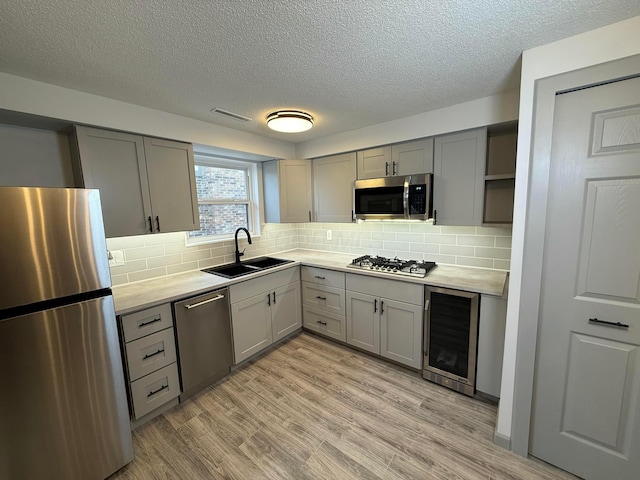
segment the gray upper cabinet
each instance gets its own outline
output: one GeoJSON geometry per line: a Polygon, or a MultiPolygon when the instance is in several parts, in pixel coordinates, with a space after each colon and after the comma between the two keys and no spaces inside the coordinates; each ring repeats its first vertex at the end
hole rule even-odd
{"type": "Polygon", "coordinates": [[[434,141],[432,137],[420,140],[402,143],[391,146],[391,171],[393,175],[399,175],[403,176],[420,173],[433,173],[433,149],[434,141]]]}
{"type": "Polygon", "coordinates": [[[375,148],[357,152],[357,178],[360,179],[376,178],[391,175],[391,146],[384,146],[386,147],[375,148]]]}
{"type": "Polygon", "coordinates": [[[445,225],[481,225],[483,220],[483,204],[485,161],[486,156],[487,128],[481,128],[460,133],[436,137],[434,145],[434,190],[433,194],[434,224],[445,225]]]}
{"type": "Polygon", "coordinates": [[[352,152],[344,154],[314,159],[313,163],[314,197],[314,220],[320,222],[351,222],[353,218],[353,189],[356,178],[356,154],[352,152]]]}
{"type": "Polygon", "coordinates": [[[263,180],[265,204],[265,219],[267,223],[299,223],[312,221],[312,162],[308,160],[275,160],[263,163],[263,180]]]}
{"type": "Polygon", "coordinates": [[[184,143],[155,139],[124,133],[77,126],[74,132],[76,143],[71,150],[74,158],[74,171],[77,184],[85,188],[96,188],[100,190],[106,237],[113,237],[162,232],[194,230],[199,228],[199,220],[195,181],[195,172],[192,146],[184,143]]]}

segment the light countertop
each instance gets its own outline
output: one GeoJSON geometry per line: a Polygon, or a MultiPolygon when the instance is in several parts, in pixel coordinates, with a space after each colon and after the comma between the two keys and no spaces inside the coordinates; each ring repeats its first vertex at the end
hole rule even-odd
{"type": "Polygon", "coordinates": [[[508,272],[504,271],[446,265],[439,265],[424,278],[408,277],[356,269],[347,267],[354,255],[299,249],[268,255],[278,258],[293,260],[295,263],[290,263],[233,279],[228,279],[199,271],[194,271],[113,287],[116,314],[126,314],[162,303],[170,302],[210,291],[298,265],[304,265],[331,269],[346,272],[421,284],[469,291],[492,296],[502,296],[505,292],[508,272]]]}

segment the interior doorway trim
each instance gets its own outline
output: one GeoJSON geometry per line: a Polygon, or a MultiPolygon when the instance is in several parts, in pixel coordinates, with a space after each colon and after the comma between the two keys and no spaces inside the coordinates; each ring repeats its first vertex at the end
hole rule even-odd
{"type": "Polygon", "coordinates": [[[523,252],[523,268],[520,304],[518,314],[518,329],[516,351],[515,384],[511,431],[511,450],[522,456],[528,456],[536,357],[542,271],[549,181],[549,173],[555,103],[556,93],[583,88],[640,74],[640,54],[542,79],[536,81],[529,169],[530,174],[525,225],[525,238],[523,252]]]}

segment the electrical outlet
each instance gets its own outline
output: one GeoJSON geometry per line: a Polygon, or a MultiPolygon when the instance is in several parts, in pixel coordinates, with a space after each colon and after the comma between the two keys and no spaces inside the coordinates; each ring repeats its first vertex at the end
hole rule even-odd
{"type": "Polygon", "coordinates": [[[125,264],[124,259],[124,254],[122,250],[110,250],[108,254],[109,262],[109,266],[112,267],[118,266],[122,266],[125,264]]]}
{"type": "Polygon", "coordinates": [[[332,240],[332,230],[327,230],[326,236],[327,240],[332,240]]]}

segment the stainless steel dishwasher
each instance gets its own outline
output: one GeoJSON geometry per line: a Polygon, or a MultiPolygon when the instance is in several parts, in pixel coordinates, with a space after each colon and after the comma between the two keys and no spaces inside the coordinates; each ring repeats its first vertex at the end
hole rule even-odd
{"type": "Polygon", "coordinates": [[[221,289],[181,301],[173,304],[178,348],[178,360],[181,384],[180,402],[227,375],[232,364],[232,343],[229,305],[227,289],[221,289]]]}

